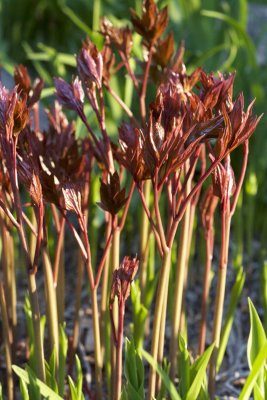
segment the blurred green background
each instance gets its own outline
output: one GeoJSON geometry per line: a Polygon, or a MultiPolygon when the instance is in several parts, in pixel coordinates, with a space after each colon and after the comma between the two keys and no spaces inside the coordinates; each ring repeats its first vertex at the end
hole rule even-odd
{"type": "MultiPolygon", "coordinates": [[[[75,59],[74,54],[78,52],[83,39],[88,35],[101,47],[101,37],[98,33],[100,16],[107,16],[116,24],[127,24],[130,6],[140,12],[142,5],[142,1],[91,0],[0,0],[0,62],[3,74],[12,73],[14,66],[20,63],[27,65],[33,77],[40,76],[44,79],[46,85],[45,96],[53,93],[52,84],[53,76],[61,76],[69,80],[75,73],[75,59]]],[[[256,113],[260,114],[267,111],[266,101],[267,79],[266,63],[267,59],[267,1],[255,1],[237,0],[227,1],[205,0],[158,0],[159,7],[169,5],[170,22],[168,30],[173,30],[177,46],[184,39],[186,47],[185,61],[189,72],[199,65],[209,71],[217,71],[226,72],[237,71],[235,86],[236,93],[243,91],[247,105],[256,96],[256,113]]],[[[255,247],[262,260],[266,258],[267,226],[267,184],[266,180],[267,162],[266,115],[264,116],[251,141],[249,166],[243,193],[235,218],[234,232],[237,264],[242,262],[243,246],[250,261],[255,257],[255,247]]],[[[110,119],[110,130],[114,131],[122,116],[114,109],[110,119]]],[[[235,163],[238,170],[239,157],[237,153],[235,163]]]]}

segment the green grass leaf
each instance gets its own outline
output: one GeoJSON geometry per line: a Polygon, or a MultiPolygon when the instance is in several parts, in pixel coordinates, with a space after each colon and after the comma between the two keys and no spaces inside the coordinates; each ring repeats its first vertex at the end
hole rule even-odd
{"type": "Polygon", "coordinates": [[[251,368],[253,363],[257,356],[259,352],[265,343],[266,341],[266,337],[265,332],[260,319],[256,310],[251,300],[249,299],[248,298],[250,317],[250,326],[251,324],[250,331],[248,340],[247,353],[247,354],[249,366],[251,368]]]}
{"type": "MultiPolygon", "coordinates": [[[[54,400],[63,400],[63,398],[56,393],[44,383],[36,377],[36,384],[38,385],[41,395],[47,398],[50,398],[54,400]]],[[[30,380],[29,373],[23,369],[13,364],[12,368],[16,375],[21,379],[28,385],[30,384],[30,380]]]]}
{"type": "Polygon", "coordinates": [[[209,361],[214,348],[214,344],[212,344],[212,345],[208,347],[201,357],[200,356],[194,364],[193,364],[192,368],[195,372],[196,373],[192,383],[188,392],[187,391],[186,400],[193,400],[197,399],[202,385],[206,378],[206,372],[209,361]]]}
{"type": "Polygon", "coordinates": [[[180,350],[179,354],[178,363],[179,367],[178,368],[178,372],[180,372],[179,383],[179,390],[183,398],[185,398],[187,392],[188,392],[190,385],[190,362],[189,351],[188,353],[186,342],[182,335],[180,335],[179,338],[179,350],[180,350]]]}
{"type": "Polygon", "coordinates": [[[59,330],[59,355],[58,382],[58,393],[63,396],[64,394],[65,372],[66,374],[66,361],[68,345],[68,339],[65,332],[65,327],[64,325],[60,325],[59,330]]]}
{"type": "Polygon", "coordinates": [[[210,10],[202,10],[200,14],[206,17],[220,20],[226,23],[232,27],[243,41],[246,47],[248,55],[249,60],[251,64],[251,65],[256,66],[255,47],[251,39],[247,33],[244,29],[241,23],[226,14],[221,13],[221,12],[210,10]]]}
{"type": "Polygon", "coordinates": [[[70,376],[68,376],[68,380],[71,394],[71,399],[74,400],[78,400],[78,395],[76,387],[74,383],[74,382],[70,376]]]}
{"type": "MultiPolygon", "coordinates": [[[[260,352],[266,342],[266,337],[264,329],[260,319],[256,310],[251,300],[248,298],[250,317],[250,331],[248,340],[247,351],[247,356],[250,369],[252,369],[252,366],[256,358],[260,352]]],[[[262,371],[259,372],[257,382],[262,392],[264,393],[264,370],[262,367],[262,371]]]]}
{"type": "MultiPolygon", "coordinates": [[[[170,378],[167,374],[158,364],[149,353],[144,350],[142,350],[142,355],[152,367],[158,374],[162,380],[164,384],[170,395],[171,400],[182,400],[173,383],[170,378]]],[[[197,398],[193,399],[196,400],[196,399],[197,398]]]]}
{"type": "Polygon", "coordinates": [[[239,400],[249,400],[252,391],[255,386],[257,379],[259,374],[263,368],[267,358],[267,340],[264,345],[261,349],[254,361],[252,366],[251,371],[239,396],[239,400]]]}
{"type": "MultiPolygon", "coordinates": [[[[30,400],[28,390],[27,385],[23,379],[21,377],[20,380],[20,393],[22,396],[23,400],[30,400]]],[[[0,395],[0,399],[2,399],[1,397],[0,395]]]]}

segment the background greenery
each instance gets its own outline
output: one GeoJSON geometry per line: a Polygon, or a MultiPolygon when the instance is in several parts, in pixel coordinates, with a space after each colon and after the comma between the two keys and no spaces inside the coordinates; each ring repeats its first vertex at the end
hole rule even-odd
{"type": "MultiPolygon", "coordinates": [[[[126,0],[118,2],[113,0],[38,0],[0,0],[0,62],[4,70],[12,73],[14,65],[22,63],[27,65],[33,77],[40,75],[44,80],[46,87],[43,96],[52,95],[52,76],[61,76],[68,79],[75,73],[75,59],[74,54],[78,52],[82,40],[88,35],[101,47],[102,38],[98,33],[100,16],[108,16],[114,23],[125,24],[129,20],[129,7],[141,10],[142,2],[126,0]]],[[[256,96],[256,113],[266,112],[266,99],[267,81],[266,64],[267,60],[265,46],[267,35],[267,1],[256,1],[236,0],[228,1],[206,0],[158,0],[160,6],[169,5],[170,13],[169,30],[173,30],[177,46],[183,39],[186,47],[185,61],[189,71],[200,65],[208,71],[232,72],[237,71],[235,87],[236,92],[243,91],[246,103],[256,96]]],[[[266,253],[267,225],[267,185],[266,181],[267,161],[266,116],[261,121],[251,142],[249,165],[243,198],[235,217],[234,229],[236,262],[241,264],[244,246],[249,262],[255,257],[255,240],[262,245],[257,246],[257,259],[263,266],[266,253]]],[[[122,116],[119,110],[110,105],[109,131],[116,135],[116,128],[122,116]]],[[[119,89],[127,94],[127,80],[119,84],[119,89]]],[[[138,40],[134,48],[140,51],[138,40]]],[[[238,155],[235,162],[238,169],[238,155]]]]}

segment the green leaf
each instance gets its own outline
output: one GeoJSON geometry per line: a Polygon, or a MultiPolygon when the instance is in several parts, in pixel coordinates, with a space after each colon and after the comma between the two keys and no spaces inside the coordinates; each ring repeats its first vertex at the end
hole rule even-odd
{"type": "Polygon", "coordinates": [[[263,368],[267,358],[267,340],[264,345],[261,349],[254,361],[252,366],[251,371],[239,396],[239,400],[249,400],[252,391],[255,386],[256,382],[257,379],[259,374],[263,368]]]}
{"type": "Polygon", "coordinates": [[[257,384],[256,382],[255,385],[253,389],[254,395],[254,400],[265,400],[260,390],[258,385],[257,384]]]}
{"type": "MultiPolygon", "coordinates": [[[[64,400],[64,399],[47,386],[47,385],[37,378],[36,379],[36,384],[37,384],[40,391],[41,395],[47,398],[50,398],[54,400],[64,400]]],[[[25,384],[29,385],[30,383],[30,379],[29,372],[13,364],[12,368],[16,375],[25,382],[25,384]]]]}
{"type": "Polygon", "coordinates": [[[76,59],[73,54],[59,53],[58,52],[57,57],[60,62],[69,66],[76,67],[77,63],[76,64],[76,59]]]}
{"type": "Polygon", "coordinates": [[[239,0],[239,20],[240,24],[243,28],[245,30],[247,29],[248,11],[248,0],[239,0]]]}
{"type": "Polygon", "coordinates": [[[67,6],[63,5],[65,6],[62,6],[62,11],[73,23],[87,35],[91,37],[92,35],[92,31],[87,24],[82,21],[72,9],[67,6]]]}
{"type": "Polygon", "coordinates": [[[76,354],[75,356],[76,363],[77,377],[77,391],[78,399],[81,400],[84,398],[83,395],[82,391],[83,379],[83,375],[80,361],[78,356],[76,354]]]}
{"type": "Polygon", "coordinates": [[[244,28],[243,27],[238,21],[231,17],[223,13],[211,10],[202,10],[201,13],[203,16],[220,20],[227,23],[229,25],[235,29],[235,30],[243,40],[244,43],[246,47],[251,65],[255,66],[256,64],[255,53],[255,47],[251,39],[244,28]]]}
{"type": "Polygon", "coordinates": [[[178,366],[179,364],[178,372],[180,372],[179,381],[179,390],[182,396],[182,398],[185,398],[187,392],[188,392],[190,385],[190,360],[186,342],[183,336],[181,334],[179,337],[179,347],[180,353],[179,351],[178,366]]]}
{"type": "Polygon", "coordinates": [[[59,330],[59,355],[58,382],[58,391],[59,395],[63,396],[64,394],[64,386],[66,370],[66,361],[68,345],[68,340],[65,331],[65,325],[60,325],[59,330]]]}
{"type": "MultiPolygon", "coordinates": [[[[167,389],[163,382],[162,382],[157,398],[160,399],[166,399],[168,397],[167,393],[167,389]]],[[[165,373],[169,376],[170,370],[170,363],[166,360],[168,359],[164,358],[162,364],[162,368],[165,373]]]]}
{"type": "Polygon", "coordinates": [[[142,400],[144,399],[132,385],[128,382],[126,386],[125,390],[127,397],[128,400],[142,400]]]}
{"type": "Polygon", "coordinates": [[[141,303],[141,293],[139,283],[139,281],[136,281],[132,283],[131,290],[131,298],[133,309],[133,325],[132,323],[133,330],[134,342],[137,349],[138,349],[142,348],[142,344],[143,342],[145,325],[147,318],[148,313],[148,309],[141,303]]]}
{"type": "Polygon", "coordinates": [[[47,97],[52,96],[55,94],[55,88],[53,87],[48,87],[50,88],[46,87],[48,88],[44,88],[41,93],[41,99],[43,99],[47,97]]]}
{"type": "Polygon", "coordinates": [[[51,371],[50,365],[45,361],[46,379],[46,384],[53,390],[57,393],[58,393],[58,388],[55,376],[55,372],[51,371]]]}
{"type": "Polygon", "coordinates": [[[68,379],[69,385],[71,392],[71,399],[74,400],[84,400],[84,396],[82,392],[83,377],[81,365],[80,361],[77,355],[75,355],[76,367],[77,378],[77,382],[76,385],[70,376],[68,376],[68,379]]]}
{"type": "MultiPolygon", "coordinates": [[[[250,369],[252,368],[252,365],[265,343],[266,341],[266,337],[265,332],[260,319],[254,306],[251,300],[248,298],[250,317],[250,331],[248,341],[247,349],[247,353],[248,361],[250,369]]],[[[257,382],[263,394],[264,392],[264,370],[262,369],[258,376],[257,382]]]]}
{"type": "Polygon", "coordinates": [[[56,352],[55,348],[54,348],[50,357],[49,363],[50,371],[52,376],[55,377],[56,373],[56,352]]]}
{"type": "MultiPolygon", "coordinates": [[[[38,60],[33,60],[33,64],[40,77],[44,80],[44,82],[50,85],[52,85],[53,82],[52,77],[50,74],[42,65],[38,60]]],[[[22,45],[26,54],[28,58],[31,58],[32,55],[35,54],[34,52],[28,43],[24,42],[23,41],[22,45]]]]}
{"type": "Polygon", "coordinates": [[[127,392],[126,391],[125,386],[122,391],[120,400],[128,400],[127,392]]]}
{"type": "Polygon", "coordinates": [[[138,380],[137,373],[136,360],[135,353],[134,344],[126,338],[126,342],[125,345],[126,349],[125,356],[125,376],[127,380],[134,388],[138,388],[138,380]]]}
{"type": "Polygon", "coordinates": [[[93,40],[93,41],[98,47],[102,45],[103,41],[103,36],[96,32],[93,32],[85,22],[81,20],[81,19],[72,9],[65,5],[62,6],[62,11],[76,26],[93,40]]]}
{"type": "Polygon", "coordinates": [[[258,180],[255,172],[251,170],[247,178],[246,179],[245,186],[246,194],[251,197],[255,197],[257,195],[258,189],[258,180]]]}
{"type": "Polygon", "coordinates": [[[245,278],[245,274],[241,266],[237,274],[235,282],[231,291],[230,300],[226,316],[224,325],[221,336],[218,354],[216,370],[218,372],[222,363],[227,345],[231,331],[233,323],[234,318],[234,314],[244,286],[245,278]]]}
{"type": "Polygon", "coordinates": [[[196,373],[192,383],[188,392],[187,391],[186,400],[193,400],[197,399],[202,385],[204,381],[206,378],[206,370],[212,353],[214,348],[214,344],[212,344],[212,345],[208,347],[201,357],[200,356],[194,364],[193,363],[192,369],[196,373]]]}
{"type": "Polygon", "coordinates": [[[76,387],[71,377],[69,376],[68,375],[68,380],[71,393],[71,399],[74,400],[78,400],[78,396],[76,387]]]}
{"type": "MultiPolygon", "coordinates": [[[[157,373],[158,373],[170,395],[171,399],[172,400],[181,400],[181,398],[174,385],[170,378],[166,373],[158,364],[149,353],[144,350],[142,350],[142,354],[143,356],[157,373]]],[[[196,400],[196,399],[197,398],[193,399],[196,400]]]]}
{"type": "Polygon", "coordinates": [[[144,397],[144,367],[141,358],[136,349],[134,345],[134,340],[130,341],[126,338],[125,362],[124,369],[127,382],[124,388],[125,392],[127,396],[128,400],[143,399],[144,397]]]}
{"type": "Polygon", "coordinates": [[[249,297],[248,301],[249,305],[250,319],[250,330],[247,349],[247,356],[250,369],[252,365],[259,352],[265,343],[266,341],[266,337],[265,332],[260,319],[256,310],[252,302],[249,297]]]}
{"type": "Polygon", "coordinates": [[[20,378],[20,393],[22,394],[23,400],[30,400],[28,390],[27,385],[24,380],[20,378]]]}

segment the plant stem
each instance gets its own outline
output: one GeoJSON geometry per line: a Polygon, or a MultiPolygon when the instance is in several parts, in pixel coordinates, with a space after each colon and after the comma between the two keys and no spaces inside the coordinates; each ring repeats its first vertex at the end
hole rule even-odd
{"type": "Polygon", "coordinates": [[[49,332],[50,355],[55,350],[56,360],[56,364],[58,368],[59,343],[58,320],[57,304],[56,293],[53,280],[52,268],[48,252],[45,246],[42,251],[42,256],[44,273],[45,285],[46,297],[47,313],[47,317],[49,332]]]}
{"type": "Polygon", "coordinates": [[[9,230],[6,225],[6,221],[0,219],[1,227],[2,249],[2,255],[1,259],[5,291],[5,297],[7,305],[7,313],[9,322],[10,332],[11,336],[10,337],[12,349],[12,357],[14,362],[15,353],[16,331],[17,322],[16,301],[16,278],[14,260],[14,243],[13,238],[9,230]]]}
{"type": "MultiPolygon", "coordinates": [[[[167,313],[168,293],[169,281],[168,284],[165,290],[164,300],[161,318],[160,332],[158,350],[157,360],[160,365],[162,364],[164,355],[164,347],[165,333],[165,329],[167,313]]],[[[161,387],[161,379],[158,375],[157,377],[156,384],[156,390],[158,393],[161,387]]]]}
{"type": "Polygon", "coordinates": [[[138,186],[138,191],[141,199],[144,210],[149,221],[154,234],[158,249],[161,256],[163,256],[163,252],[162,245],[160,239],[160,237],[154,222],[152,216],[150,212],[147,204],[145,200],[143,190],[139,187],[138,186]]]}
{"type": "Polygon", "coordinates": [[[37,292],[36,281],[36,277],[34,273],[29,271],[27,275],[28,279],[29,297],[31,306],[33,322],[34,336],[34,350],[35,358],[37,363],[36,368],[36,374],[39,379],[45,382],[45,374],[44,355],[43,342],[41,333],[40,318],[39,304],[37,292]]]}
{"type": "Polygon", "coordinates": [[[170,371],[171,377],[173,380],[176,374],[177,358],[178,335],[179,335],[182,306],[183,292],[185,276],[186,265],[188,253],[188,247],[187,243],[188,239],[188,232],[190,220],[190,207],[187,207],[184,216],[182,220],[181,233],[177,260],[176,273],[175,288],[173,304],[172,326],[170,348],[170,352],[171,369],[170,371]]]}
{"type": "Polygon", "coordinates": [[[199,354],[202,355],[205,349],[206,333],[206,325],[207,307],[209,295],[210,281],[210,277],[213,255],[214,230],[212,226],[208,231],[205,237],[206,259],[204,277],[204,281],[202,294],[201,315],[200,329],[199,340],[199,354]]]}
{"type": "MultiPolygon", "coordinates": [[[[103,271],[101,289],[101,316],[100,320],[101,326],[101,334],[102,352],[102,356],[104,361],[106,374],[106,379],[108,390],[108,398],[111,398],[111,381],[110,383],[111,375],[111,362],[110,355],[111,357],[110,348],[110,321],[108,309],[108,300],[109,280],[111,252],[110,246],[107,251],[104,268],[103,271]]],[[[112,227],[111,226],[111,217],[107,225],[106,236],[106,242],[110,235],[112,227]]]]}
{"type": "MultiPolygon", "coordinates": [[[[141,210],[140,245],[140,281],[141,297],[141,301],[144,305],[145,296],[145,292],[147,280],[147,273],[148,251],[149,229],[149,221],[147,217],[146,213],[143,206],[141,210]]],[[[146,204],[149,204],[150,192],[151,188],[151,184],[148,179],[144,184],[144,196],[146,204]]]]}
{"type": "Polygon", "coordinates": [[[191,230],[191,222],[194,218],[195,213],[194,215],[195,208],[193,204],[189,204],[188,206],[190,215],[189,218],[187,237],[186,244],[187,249],[186,249],[184,279],[183,289],[182,300],[181,315],[179,325],[179,331],[187,341],[186,313],[186,292],[188,281],[188,273],[189,265],[190,251],[192,244],[192,236],[193,230],[191,230]],[[192,215],[193,212],[193,217],[192,215]]]}
{"type": "MultiPolygon", "coordinates": [[[[153,324],[152,343],[151,350],[150,354],[156,362],[159,350],[159,344],[161,324],[161,319],[163,311],[165,298],[165,291],[168,287],[169,276],[171,263],[171,252],[168,247],[164,252],[160,274],[159,281],[156,298],[155,311],[153,324]]],[[[149,382],[148,399],[152,399],[155,395],[156,383],[156,372],[151,366],[149,376],[149,382]]]]}
{"type": "Polygon", "coordinates": [[[128,107],[118,95],[110,86],[109,84],[106,88],[107,90],[114,99],[121,107],[128,116],[132,123],[137,127],[139,126],[139,125],[138,121],[134,118],[134,116],[132,112],[128,107]]]}
{"type": "MultiPolygon", "coordinates": [[[[29,295],[32,313],[34,334],[34,345],[36,364],[36,376],[45,383],[45,369],[43,345],[40,322],[40,313],[38,296],[37,292],[36,277],[40,240],[40,235],[42,228],[41,217],[39,221],[39,243],[37,242],[34,261],[31,260],[29,249],[23,224],[23,218],[18,182],[16,158],[16,140],[13,145],[14,163],[12,171],[9,171],[9,176],[14,198],[14,205],[16,212],[17,224],[16,226],[26,261],[29,295]]],[[[40,206],[39,210],[40,216],[42,211],[40,206]]]]}
{"type": "MultiPolygon", "coordinates": [[[[34,261],[34,256],[36,247],[37,239],[36,234],[35,236],[32,230],[30,233],[30,242],[29,244],[30,254],[32,262],[34,261]]],[[[37,223],[35,213],[33,208],[32,207],[30,211],[31,213],[30,218],[32,226],[36,232],[37,230],[37,223]]]]}
{"type": "Polygon", "coordinates": [[[220,338],[223,314],[223,309],[225,293],[226,279],[228,256],[229,241],[230,231],[231,217],[230,212],[230,202],[228,197],[226,203],[223,207],[222,214],[221,237],[221,243],[220,262],[217,285],[214,315],[214,319],[212,336],[212,340],[215,345],[211,358],[210,362],[209,377],[209,394],[211,399],[214,399],[215,393],[216,364],[220,342],[220,338]]]}
{"type": "Polygon", "coordinates": [[[120,400],[121,396],[122,378],[122,354],[123,340],[123,336],[124,316],[125,304],[123,300],[119,300],[119,323],[118,328],[116,348],[116,380],[115,395],[114,400],[120,400]]]}
{"type": "Polygon", "coordinates": [[[94,0],[93,3],[93,16],[92,27],[93,31],[97,32],[99,29],[99,24],[101,12],[101,0],[94,0]]]}
{"type": "Polygon", "coordinates": [[[13,380],[12,365],[11,344],[10,331],[8,322],[7,307],[4,290],[2,282],[0,280],[0,304],[2,319],[2,324],[4,341],[5,353],[6,363],[7,385],[7,399],[9,400],[13,400],[13,380]]]}
{"type": "MultiPolygon", "coordinates": [[[[104,340],[105,322],[105,318],[108,307],[108,295],[107,297],[108,289],[109,265],[110,265],[110,248],[108,248],[104,266],[102,279],[101,292],[101,334],[103,339],[102,342],[102,351],[103,357],[105,351],[104,340]]],[[[111,217],[107,225],[106,232],[106,242],[111,233],[111,217]]]]}
{"type": "Polygon", "coordinates": [[[59,324],[64,324],[65,296],[65,268],[64,245],[65,220],[63,216],[60,223],[60,229],[58,233],[58,240],[56,248],[56,252],[53,270],[53,275],[54,285],[56,288],[56,292],[58,312],[58,320],[59,324]]]}
{"type": "Polygon", "coordinates": [[[186,314],[186,292],[188,281],[188,275],[190,256],[192,245],[193,239],[194,225],[197,200],[192,201],[189,206],[190,210],[190,214],[188,230],[187,250],[186,261],[185,272],[184,281],[183,296],[182,305],[182,309],[180,323],[180,331],[186,340],[187,340],[186,314]]]}
{"type": "Polygon", "coordinates": [[[81,298],[83,278],[84,268],[84,260],[82,256],[82,254],[80,250],[78,250],[77,271],[76,283],[75,292],[74,318],[73,329],[73,338],[72,345],[70,353],[69,362],[69,374],[71,374],[75,354],[77,349],[79,338],[79,334],[80,320],[79,315],[81,304],[81,298]]]}
{"type": "MultiPolygon", "coordinates": [[[[119,228],[116,228],[113,237],[111,261],[112,265],[111,266],[112,271],[119,267],[120,247],[120,232],[119,228]]],[[[110,340],[111,356],[111,393],[114,393],[116,386],[116,347],[113,340],[112,335],[111,336],[110,340]]],[[[113,320],[116,333],[117,332],[118,332],[119,325],[118,314],[119,316],[118,303],[116,298],[113,307],[113,320]]]]}
{"type": "Polygon", "coordinates": [[[88,277],[91,297],[92,313],[93,330],[95,353],[95,367],[96,389],[96,399],[99,400],[102,398],[102,364],[101,345],[100,340],[99,317],[97,297],[97,287],[95,287],[93,272],[91,261],[91,253],[89,241],[87,232],[87,228],[84,216],[81,214],[79,217],[79,221],[83,232],[86,251],[87,256],[86,263],[86,269],[88,277]]]}
{"type": "Polygon", "coordinates": [[[139,99],[140,101],[140,110],[142,122],[143,126],[145,124],[146,110],[146,106],[145,101],[147,88],[149,73],[150,68],[152,60],[153,50],[153,42],[150,46],[149,50],[148,57],[143,77],[143,82],[141,91],[139,99]]]}
{"type": "Polygon", "coordinates": [[[91,295],[92,308],[93,330],[94,337],[95,357],[95,366],[96,388],[96,399],[98,400],[102,399],[102,358],[101,345],[100,336],[99,321],[99,317],[97,297],[97,288],[96,288],[92,290],[91,295]]]}
{"type": "MultiPolygon", "coordinates": [[[[36,366],[36,374],[39,379],[45,382],[45,369],[44,356],[43,341],[41,333],[39,301],[38,298],[36,281],[37,261],[37,256],[34,257],[34,263],[32,264],[29,253],[24,230],[22,225],[18,225],[18,231],[23,250],[26,258],[27,274],[28,282],[29,296],[31,307],[33,321],[34,339],[34,352],[37,365],[36,366]]],[[[36,246],[36,255],[38,251],[36,246]]]]}

